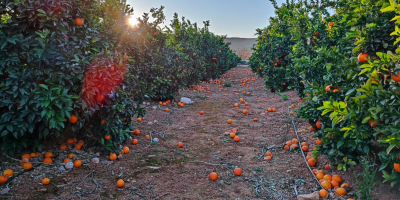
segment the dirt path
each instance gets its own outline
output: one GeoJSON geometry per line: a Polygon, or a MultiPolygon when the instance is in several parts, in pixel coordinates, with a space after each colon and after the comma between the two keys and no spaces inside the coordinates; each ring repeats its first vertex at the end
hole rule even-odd
{"type": "MultiPolygon", "coordinates": [[[[210,94],[191,90],[182,91],[181,96],[188,97],[195,101],[193,105],[178,106],[176,101],[165,106],[159,105],[156,101],[147,106],[147,113],[142,122],[135,122],[134,127],[140,130],[142,134],[133,137],[139,140],[139,145],[125,144],[130,148],[130,152],[121,156],[119,160],[112,162],[108,160],[106,155],[99,155],[98,149],[89,147],[81,151],[69,148],[67,153],[54,149],[55,158],[54,163],[61,162],[69,152],[75,153],[77,157],[82,159],[84,166],[69,171],[60,169],[59,165],[47,166],[38,166],[33,170],[23,174],[10,183],[11,191],[5,195],[0,195],[0,198],[31,199],[77,199],[81,198],[90,199],[295,199],[295,189],[301,194],[312,193],[316,188],[316,184],[308,170],[299,152],[290,152],[282,148],[285,141],[293,139],[295,135],[288,113],[288,101],[281,101],[281,97],[266,90],[261,79],[251,80],[255,77],[246,67],[236,67],[225,76],[226,83],[233,79],[232,86],[220,89],[218,84],[200,84],[205,88],[209,87],[210,94]],[[235,128],[239,130],[235,134],[241,138],[240,142],[236,142],[225,133],[235,128]],[[238,101],[240,97],[249,103],[248,115],[241,113],[246,106],[238,101]],[[268,147],[272,154],[272,161],[265,161],[263,153],[268,147]],[[39,183],[45,177],[50,177],[53,185],[44,186],[39,183]],[[116,182],[119,178],[125,180],[125,185],[122,189],[116,188],[116,182]],[[152,143],[144,137],[148,134],[159,139],[159,143],[152,143]],[[218,172],[218,181],[212,181],[208,178],[211,172],[218,172]],[[233,171],[237,166],[243,170],[242,176],[234,176],[233,171]],[[240,80],[250,78],[249,88],[241,86],[240,80]],[[94,156],[99,156],[101,163],[96,165],[89,163],[94,156]],[[267,112],[267,108],[276,108],[276,112],[267,112]],[[183,142],[183,148],[177,148],[177,142],[183,142]],[[232,125],[227,123],[227,119],[233,119],[232,125]],[[240,104],[239,109],[235,109],[234,103],[240,104]],[[243,94],[242,89],[251,94],[243,94]],[[200,115],[200,111],[205,111],[204,115],[200,115]],[[169,112],[163,111],[168,106],[169,112]],[[239,90],[238,94],[232,90],[239,90]]],[[[301,140],[309,144],[310,149],[314,149],[315,143],[308,129],[308,124],[301,120],[295,119],[301,140]]],[[[354,185],[354,178],[351,173],[345,173],[338,171],[325,171],[331,174],[340,174],[348,184],[354,185]]],[[[295,91],[286,92],[291,103],[298,105],[299,101],[295,91]]],[[[318,167],[322,168],[328,163],[328,159],[320,158],[318,167]]],[[[6,162],[5,168],[16,164],[6,162]]]]}

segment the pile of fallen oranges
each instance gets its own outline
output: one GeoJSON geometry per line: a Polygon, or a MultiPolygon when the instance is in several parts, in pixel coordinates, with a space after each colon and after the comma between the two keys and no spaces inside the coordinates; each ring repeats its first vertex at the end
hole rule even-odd
{"type": "MultiPolygon", "coordinates": [[[[298,139],[294,138],[290,141],[290,140],[285,143],[284,148],[286,150],[290,150],[288,149],[295,150],[298,148],[299,148],[299,143],[298,139]]],[[[306,142],[302,142],[301,145],[301,147],[304,152],[308,152],[309,150],[308,144],[306,142]]]]}
{"type": "Polygon", "coordinates": [[[342,183],[342,177],[339,175],[334,175],[332,176],[328,174],[326,174],[324,170],[321,170],[313,169],[313,173],[314,173],[324,189],[321,189],[319,192],[321,198],[326,198],[328,195],[327,189],[328,190],[332,189],[336,191],[336,193],[340,196],[346,195],[347,193],[346,189],[347,187],[347,191],[350,187],[351,186],[347,183],[342,183]]]}

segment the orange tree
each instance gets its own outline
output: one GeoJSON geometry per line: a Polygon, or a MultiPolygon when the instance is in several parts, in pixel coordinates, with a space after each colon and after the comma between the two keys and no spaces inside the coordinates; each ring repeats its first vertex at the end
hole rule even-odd
{"type": "Polygon", "coordinates": [[[211,78],[217,78],[225,72],[235,66],[241,59],[229,49],[229,44],[224,43],[225,37],[215,35],[209,31],[209,21],[203,22],[204,26],[203,28],[198,28],[197,23],[192,23],[183,17],[181,22],[178,17],[178,14],[175,13],[174,17],[171,24],[171,29],[168,31],[170,35],[169,42],[170,45],[183,52],[187,55],[186,60],[187,64],[187,68],[183,69],[187,85],[195,84],[197,80],[207,80],[211,78]]]}
{"type": "Polygon", "coordinates": [[[358,162],[358,156],[370,153],[371,140],[375,140],[386,149],[378,154],[382,164],[379,170],[384,170],[384,177],[395,185],[400,179],[400,169],[396,166],[400,159],[399,140],[399,107],[397,103],[399,97],[397,78],[398,68],[397,63],[400,51],[395,45],[400,40],[395,37],[400,35],[400,31],[396,24],[400,18],[395,15],[398,4],[384,0],[358,1],[317,1],[303,1],[298,3],[288,2],[280,7],[276,7],[276,2],[272,1],[275,6],[277,17],[271,20],[271,25],[264,30],[258,30],[260,36],[253,55],[251,59],[258,62],[251,63],[254,72],[262,66],[271,66],[273,60],[270,56],[275,56],[270,47],[280,43],[279,36],[292,39],[289,47],[288,66],[285,71],[276,72],[266,78],[267,87],[271,77],[285,77],[286,79],[272,79],[278,82],[279,90],[284,90],[283,83],[287,82],[291,83],[301,97],[305,97],[306,104],[299,111],[300,116],[308,120],[315,131],[314,137],[323,140],[313,151],[315,157],[321,154],[325,154],[338,169],[345,170],[356,162],[348,162],[348,158],[358,162]],[[316,125],[317,121],[322,126],[319,130],[316,125]],[[328,8],[334,8],[333,13],[329,12],[328,8]]]}
{"type": "MultiPolygon", "coordinates": [[[[1,145],[4,152],[12,154],[28,147],[40,151],[43,147],[41,142],[47,137],[58,137],[70,127],[76,137],[88,136],[109,151],[118,152],[122,142],[131,137],[131,121],[134,116],[142,116],[146,113],[139,106],[142,101],[149,98],[169,99],[182,87],[186,85],[183,69],[187,68],[187,53],[168,43],[169,34],[163,33],[159,26],[165,19],[162,8],[150,10],[155,21],[149,22],[148,14],[144,14],[137,26],[133,27],[127,23],[134,9],[119,0],[96,1],[98,0],[71,1],[31,0],[16,1],[7,0],[0,2],[0,14],[2,18],[0,30],[0,67],[0,109],[1,113],[0,128],[1,145]],[[111,140],[105,140],[104,136],[111,136],[111,140]]],[[[200,73],[193,77],[202,77],[202,68],[196,68],[195,71],[200,73]]],[[[206,61],[201,66],[219,66],[206,61]]],[[[218,72],[212,72],[209,76],[216,76],[218,72]]]]}

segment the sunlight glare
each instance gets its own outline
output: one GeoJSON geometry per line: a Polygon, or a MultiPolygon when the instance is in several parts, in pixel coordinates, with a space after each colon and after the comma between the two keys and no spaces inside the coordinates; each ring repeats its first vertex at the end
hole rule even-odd
{"type": "Polygon", "coordinates": [[[137,19],[132,16],[131,16],[129,20],[129,23],[133,26],[137,25],[138,22],[137,19]]]}

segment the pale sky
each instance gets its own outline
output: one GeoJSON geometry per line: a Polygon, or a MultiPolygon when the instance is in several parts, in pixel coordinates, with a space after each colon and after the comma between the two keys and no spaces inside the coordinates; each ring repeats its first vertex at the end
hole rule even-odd
{"type": "MultiPolygon", "coordinates": [[[[134,17],[136,18],[140,16],[145,12],[149,12],[152,7],[157,8],[162,5],[165,7],[164,12],[167,19],[164,25],[170,25],[174,13],[177,12],[180,18],[183,16],[188,19],[193,23],[195,22],[202,27],[203,23],[201,22],[208,20],[210,21],[210,31],[218,35],[226,35],[230,37],[254,38],[255,29],[259,28],[263,28],[268,25],[270,17],[275,15],[273,7],[269,0],[196,0],[198,1],[190,0],[127,0],[127,3],[133,7],[134,11],[134,17]]],[[[279,5],[287,0],[277,0],[279,5]]]]}

